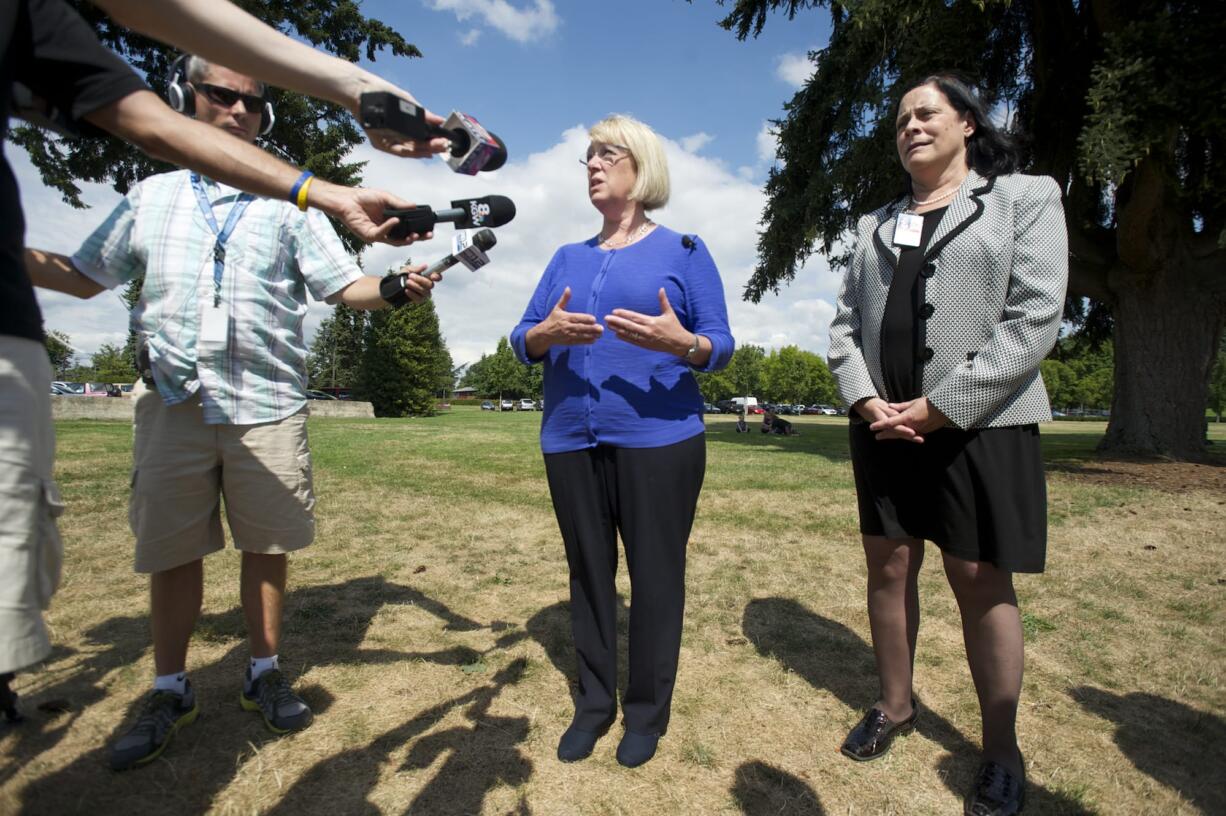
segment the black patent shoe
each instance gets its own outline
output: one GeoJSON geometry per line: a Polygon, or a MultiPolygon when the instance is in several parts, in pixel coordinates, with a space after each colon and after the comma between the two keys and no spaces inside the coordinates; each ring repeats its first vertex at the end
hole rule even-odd
{"type": "Polygon", "coordinates": [[[1006,768],[993,761],[985,761],[979,768],[972,790],[965,801],[964,816],[1013,816],[1020,813],[1024,807],[1025,793],[1025,774],[1023,761],[1021,777],[1016,776],[1006,768]]]}
{"type": "Polygon", "coordinates": [[[895,736],[913,732],[918,714],[918,703],[912,698],[913,712],[908,718],[898,723],[891,721],[883,712],[873,707],[849,733],[840,749],[841,753],[856,761],[868,761],[881,757],[887,753],[895,736]]]}

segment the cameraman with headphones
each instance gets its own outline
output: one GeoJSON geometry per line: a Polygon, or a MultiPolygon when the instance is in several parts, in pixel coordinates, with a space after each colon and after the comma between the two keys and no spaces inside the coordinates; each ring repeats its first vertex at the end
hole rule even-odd
{"type": "MultiPolygon", "coordinates": [[[[425,300],[436,280],[419,276],[425,265],[407,267],[388,280],[364,275],[322,213],[305,208],[309,173],[298,180],[298,207],[282,199],[257,198],[193,172],[182,170],[149,177],[137,183],[70,260],[52,256],[32,259],[32,266],[56,264],[63,290],[86,297],[144,276],[142,296],[131,317],[143,347],[141,369],[147,389],[137,395],[130,521],[136,540],[135,569],[151,575],[151,618],[156,679],[133,725],[111,745],[110,760],[116,770],[142,765],[159,756],[177,730],[195,720],[199,709],[186,669],[187,646],[203,600],[203,556],[225,547],[220,515],[222,496],[234,546],[242,552],[241,597],[252,656],[238,694],[243,708],[260,714],[270,731],[284,733],[307,727],[313,715],[279,668],[278,652],[288,553],[307,547],[314,539],[314,501],[307,425],[304,319],[307,296],[364,310],[425,300]]],[[[273,123],[274,114],[261,82],[193,56],[176,61],[167,92],[172,108],[250,143],[273,123]]]]}
{"type": "MultiPolygon", "coordinates": [[[[136,145],[151,156],[196,169],[210,177],[258,195],[280,197],[294,191],[294,199],[332,215],[362,240],[403,244],[412,242],[387,237],[397,221],[383,218],[383,208],[409,206],[403,200],[384,191],[340,186],[320,180],[294,185],[300,171],[230,133],[176,116],[117,55],[102,46],[84,19],[63,0],[0,0],[0,147],[6,138],[10,116],[44,112],[16,112],[12,99],[17,82],[57,110],[56,124],[75,132],[88,124],[136,145]]],[[[16,673],[46,658],[51,646],[42,614],[59,584],[61,546],[55,519],[64,509],[53,476],[54,437],[48,393],[51,379],[40,312],[30,283],[89,297],[93,286],[63,257],[24,249],[24,221],[16,180],[0,152],[0,515],[6,522],[0,533],[0,715],[13,722],[22,719],[9,684],[16,673]]],[[[92,0],[125,26],[294,90],[344,105],[356,114],[363,91],[390,91],[415,103],[411,94],[343,60],[321,53],[278,32],[225,0],[159,0],[92,0]]],[[[381,131],[367,132],[374,146],[398,156],[424,158],[449,149],[447,139],[414,142],[381,131]]],[[[442,118],[426,111],[426,121],[441,125],[442,118]]]]}

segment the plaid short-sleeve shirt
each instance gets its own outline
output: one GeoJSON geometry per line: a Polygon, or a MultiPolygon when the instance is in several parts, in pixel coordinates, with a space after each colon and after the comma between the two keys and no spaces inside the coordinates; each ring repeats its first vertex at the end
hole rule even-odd
{"type": "MultiPolygon", "coordinates": [[[[325,216],[317,211],[301,212],[290,203],[259,197],[250,202],[227,242],[219,302],[228,315],[228,337],[223,344],[199,344],[203,309],[213,307],[215,235],[199,207],[188,170],[153,176],[137,184],[71,258],[78,271],[105,287],[114,288],[144,274],[142,296],[132,315],[132,325],[148,345],[158,391],[168,404],[180,403],[199,391],[206,423],[243,425],[274,421],[295,414],[305,403],[307,349],[302,332],[308,293],[318,301],[330,297],[363,275],[325,216]]],[[[204,191],[218,226],[223,224],[241,192],[203,178],[204,191]]]]}

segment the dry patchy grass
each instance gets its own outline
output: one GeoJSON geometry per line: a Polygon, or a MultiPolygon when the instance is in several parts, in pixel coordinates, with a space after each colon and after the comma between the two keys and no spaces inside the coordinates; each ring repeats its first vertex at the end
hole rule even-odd
{"type": "MultiPolygon", "coordinates": [[[[686,625],[672,724],[657,759],[638,770],[622,770],[613,759],[617,728],[583,764],[563,765],[553,756],[557,738],[569,721],[572,668],[564,563],[535,442],[535,417],[459,411],[433,420],[311,422],[319,500],[317,544],[293,559],[282,655],[319,717],[304,733],[274,739],[236,701],[246,650],[233,551],[207,559],[205,609],[188,658],[203,715],[149,768],[117,775],[106,769],[104,747],[130,715],[152,676],[144,580],[133,574],[125,507],[131,433],[125,424],[81,422],[61,425],[58,474],[71,505],[62,526],[68,550],[66,579],[49,616],[58,648],[44,669],[17,679],[29,722],[0,736],[0,811],[4,813],[557,814],[956,813],[977,760],[978,712],[962,650],[957,610],[934,556],[921,574],[924,619],[916,686],[924,709],[919,729],[882,761],[864,766],[841,759],[836,746],[876,694],[845,427],[831,418],[802,418],[800,438],[735,435],[730,420],[711,421],[708,474],[690,549],[686,625]]],[[[1226,766],[1226,696],[1223,692],[1226,505],[1220,463],[1197,470],[1096,461],[1089,452],[1102,426],[1057,424],[1046,429],[1052,521],[1048,574],[1019,577],[1029,661],[1019,725],[1031,783],[1029,813],[1221,813],[1226,807],[1219,769],[1226,766]]]]}

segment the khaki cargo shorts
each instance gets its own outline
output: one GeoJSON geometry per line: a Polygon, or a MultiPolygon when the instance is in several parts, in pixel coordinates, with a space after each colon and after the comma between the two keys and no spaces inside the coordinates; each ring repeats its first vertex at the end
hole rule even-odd
{"type": "Polygon", "coordinates": [[[19,670],[45,659],[50,651],[50,642],[42,615],[58,585],[61,576],[62,546],[55,520],[64,510],[53,476],[54,442],[50,397],[51,368],[44,344],[28,339],[0,335],[0,674],[19,670]]]}
{"type": "Polygon", "coordinates": [[[283,554],[307,547],[314,539],[314,496],[306,426],[307,408],[282,420],[254,425],[205,425],[199,397],[168,407],[157,392],[138,383],[134,419],[134,451],[129,518],[136,539],[135,570],[142,573],[160,572],[195,561],[225,546],[221,523],[221,498],[236,549],[261,554],[283,554]]]}

